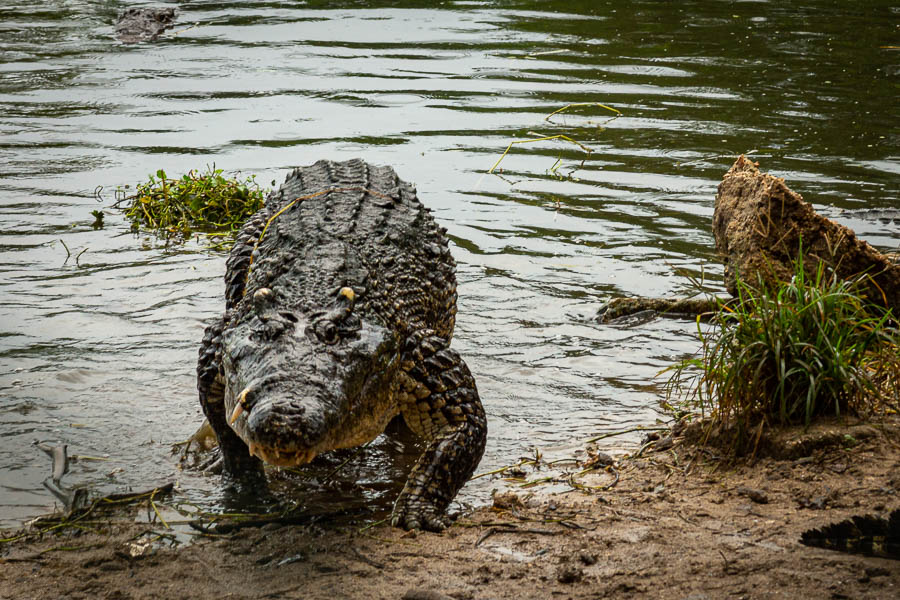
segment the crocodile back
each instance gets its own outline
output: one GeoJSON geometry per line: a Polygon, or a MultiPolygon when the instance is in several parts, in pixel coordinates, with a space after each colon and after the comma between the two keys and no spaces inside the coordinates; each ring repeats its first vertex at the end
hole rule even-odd
{"type": "MultiPolygon", "coordinates": [[[[249,222],[241,236],[243,248],[236,247],[233,256],[243,256],[246,272],[229,267],[228,279],[245,281],[239,295],[248,298],[258,289],[276,285],[297,309],[313,311],[331,301],[341,287],[351,287],[357,295],[356,314],[376,317],[402,339],[414,331],[428,329],[449,340],[455,323],[456,303],[455,264],[449,252],[446,230],[437,225],[429,212],[417,198],[415,188],[400,179],[392,168],[373,166],[359,159],[342,162],[320,161],[310,166],[297,168],[289,174],[284,184],[267,199],[266,208],[249,222]]],[[[240,299],[233,293],[232,303],[237,304],[240,299]]]]}

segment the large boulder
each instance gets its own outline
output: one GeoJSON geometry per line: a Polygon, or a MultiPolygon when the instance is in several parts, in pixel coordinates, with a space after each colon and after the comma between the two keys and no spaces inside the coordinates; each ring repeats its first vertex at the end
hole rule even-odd
{"type": "Polygon", "coordinates": [[[867,294],[872,302],[891,308],[900,314],[900,266],[866,242],[859,239],[853,231],[816,213],[812,206],[785,185],[784,180],[759,171],[758,164],[741,155],[727,173],[718,188],[713,219],[713,231],[718,252],[725,265],[725,283],[729,294],[736,295],[735,279],[738,275],[753,286],[760,275],[769,283],[790,280],[794,271],[794,262],[802,248],[805,272],[813,276],[821,260],[841,278],[850,279],[865,273],[867,294]]]}

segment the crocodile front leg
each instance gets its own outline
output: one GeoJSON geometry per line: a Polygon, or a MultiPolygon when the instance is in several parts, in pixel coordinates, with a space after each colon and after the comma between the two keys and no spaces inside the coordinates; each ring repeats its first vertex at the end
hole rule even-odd
{"type": "Polygon", "coordinates": [[[445,511],[451,501],[473,473],[483,454],[487,431],[486,417],[471,373],[459,354],[448,347],[449,342],[429,331],[415,333],[406,343],[400,383],[399,404],[405,421],[412,430],[427,441],[427,447],[413,468],[393,510],[392,525],[409,529],[443,530],[449,523],[445,511]]]}
{"type": "Polygon", "coordinates": [[[217,437],[226,475],[238,480],[251,481],[264,477],[262,462],[250,454],[247,446],[227,423],[224,402],[224,381],[220,371],[220,363],[219,352],[222,334],[226,321],[226,316],[217,319],[206,328],[200,349],[197,369],[199,398],[204,413],[217,437]]]}

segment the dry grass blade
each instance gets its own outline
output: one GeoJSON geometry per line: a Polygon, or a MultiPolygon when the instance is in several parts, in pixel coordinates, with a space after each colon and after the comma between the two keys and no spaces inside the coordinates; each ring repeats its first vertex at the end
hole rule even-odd
{"type": "Polygon", "coordinates": [[[592,149],[564,134],[555,134],[557,135],[545,136],[522,140],[515,140],[509,143],[509,144],[501,156],[487,173],[493,173],[500,163],[506,156],[514,145],[519,144],[533,143],[545,141],[558,140],[562,140],[578,146],[589,156],[592,152],[592,149]]]}
{"type": "Polygon", "coordinates": [[[621,111],[601,103],[591,102],[585,103],[575,103],[567,105],[551,113],[544,118],[544,120],[549,121],[553,116],[567,111],[572,108],[585,107],[598,107],[616,113],[615,118],[622,115],[621,111]]]}

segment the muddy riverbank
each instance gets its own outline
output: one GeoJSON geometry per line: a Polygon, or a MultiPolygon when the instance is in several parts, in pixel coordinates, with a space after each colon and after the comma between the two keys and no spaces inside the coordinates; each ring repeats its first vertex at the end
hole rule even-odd
{"type": "Polygon", "coordinates": [[[520,480],[497,480],[494,504],[459,516],[455,525],[442,534],[402,532],[382,525],[318,523],[243,528],[221,536],[197,536],[192,544],[146,544],[147,532],[167,533],[162,524],[134,524],[131,514],[120,514],[85,531],[69,529],[4,544],[0,550],[0,598],[210,598],[397,598],[435,600],[554,598],[891,598],[900,586],[900,564],[894,560],[845,554],[803,546],[799,542],[802,531],[859,514],[886,514],[898,506],[897,493],[900,488],[900,420],[892,417],[869,424],[821,424],[804,433],[798,446],[795,430],[780,441],[783,459],[764,458],[728,467],[712,449],[699,450],[678,443],[657,453],[648,449],[639,457],[618,456],[614,468],[579,474],[590,452],[579,454],[580,463],[561,468],[524,466],[506,473],[532,482],[550,476],[555,482],[522,489],[520,480]]]}

